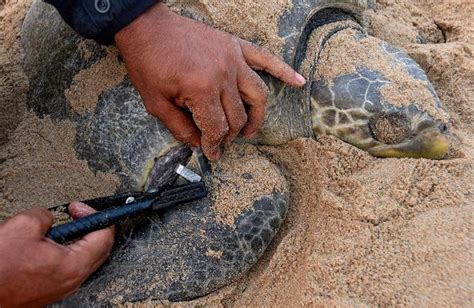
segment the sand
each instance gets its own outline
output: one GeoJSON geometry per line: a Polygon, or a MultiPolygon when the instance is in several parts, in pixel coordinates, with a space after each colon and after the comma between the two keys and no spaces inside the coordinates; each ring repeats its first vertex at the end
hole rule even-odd
{"type": "Polygon", "coordinates": [[[0,109],[0,146],[6,143],[9,133],[15,129],[26,109],[24,104],[28,87],[28,82],[26,76],[19,67],[21,59],[20,43],[18,39],[20,29],[23,18],[29,5],[29,1],[20,0],[18,1],[9,1],[7,5],[3,7],[3,0],[1,2],[0,19],[0,95],[1,100],[0,109]]]}
{"type": "Polygon", "coordinates": [[[292,0],[286,0],[258,1],[255,0],[237,1],[203,0],[196,1],[194,0],[178,0],[168,0],[168,5],[175,11],[193,17],[197,14],[209,18],[202,21],[210,25],[217,25],[222,30],[263,46],[276,53],[283,47],[284,41],[274,33],[278,33],[278,21],[282,11],[292,8],[292,0]],[[197,10],[197,12],[189,11],[186,6],[187,2],[193,3],[193,10],[197,10]],[[245,18],[241,17],[243,10],[245,13],[245,18]]]}
{"type": "Polygon", "coordinates": [[[227,148],[220,160],[213,164],[213,176],[208,180],[207,187],[209,187],[209,197],[213,204],[217,222],[232,228],[235,227],[235,221],[244,211],[252,206],[255,200],[259,199],[263,196],[271,197],[273,192],[286,193],[288,190],[287,185],[279,171],[252,145],[241,144],[232,146],[227,148]]]}
{"type": "MultiPolygon", "coordinates": [[[[125,78],[126,72],[125,66],[119,60],[119,51],[115,48],[109,48],[107,51],[107,56],[101,59],[90,67],[79,72],[74,78],[70,88],[65,91],[65,96],[70,103],[73,110],[79,114],[83,114],[94,109],[96,107],[96,103],[100,94],[118,84],[125,78]],[[102,82],[97,82],[98,79],[102,82]]],[[[87,59],[87,53],[91,52],[85,47],[82,50],[86,55],[85,59],[87,59]]]]}
{"type": "MultiPolygon", "coordinates": [[[[278,166],[290,184],[290,209],[284,225],[258,264],[238,281],[206,297],[187,303],[145,302],[141,306],[290,306],[393,306],[397,305],[424,306],[471,306],[474,293],[473,223],[474,185],[473,159],[474,155],[474,99],[473,26],[474,4],[470,1],[403,0],[399,1],[380,1],[376,11],[369,15],[370,33],[384,39],[407,52],[425,69],[441,99],[448,108],[453,124],[451,131],[460,144],[456,158],[442,161],[418,159],[377,159],[332,137],[321,136],[317,140],[299,139],[280,147],[259,147],[278,166]]],[[[38,118],[30,113],[15,111],[25,106],[8,103],[14,97],[21,101],[25,91],[23,75],[16,65],[21,57],[16,35],[27,0],[7,1],[1,12],[1,39],[0,58],[2,62],[0,96],[8,98],[2,105],[10,116],[1,118],[0,126],[7,142],[0,150],[0,219],[25,208],[40,205],[59,204],[69,200],[95,196],[113,191],[117,179],[87,171],[86,162],[76,159],[70,149],[74,131],[70,124],[38,118]],[[4,73],[7,65],[11,74],[4,73]],[[18,12],[15,16],[5,12],[18,12]]],[[[262,31],[271,24],[243,30],[242,22],[234,24],[228,22],[233,32],[262,31]]],[[[284,1],[277,1],[278,5],[286,5],[284,1]]],[[[267,45],[278,46],[278,41],[267,45]]]]}
{"type": "Polygon", "coordinates": [[[40,119],[28,112],[23,120],[11,135],[10,140],[0,151],[0,221],[4,218],[19,210],[37,206],[51,206],[63,204],[72,200],[85,200],[95,197],[109,195],[113,193],[119,184],[119,179],[114,176],[99,173],[95,174],[88,169],[86,161],[76,159],[73,145],[75,133],[75,129],[71,123],[66,121],[55,123],[48,118],[40,119]]]}

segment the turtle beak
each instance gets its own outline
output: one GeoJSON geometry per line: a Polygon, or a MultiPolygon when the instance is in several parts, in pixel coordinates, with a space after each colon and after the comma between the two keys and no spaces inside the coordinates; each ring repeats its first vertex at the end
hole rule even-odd
{"type": "Polygon", "coordinates": [[[446,157],[449,149],[449,142],[445,134],[444,134],[437,128],[430,128],[420,132],[417,136],[399,144],[384,144],[378,145],[367,150],[371,155],[378,157],[396,157],[423,158],[440,160],[446,157]]]}

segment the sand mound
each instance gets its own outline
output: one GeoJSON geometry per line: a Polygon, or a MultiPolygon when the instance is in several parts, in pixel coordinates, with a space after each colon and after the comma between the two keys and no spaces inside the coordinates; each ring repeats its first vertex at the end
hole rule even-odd
{"type": "MultiPolygon", "coordinates": [[[[453,132],[459,144],[457,158],[444,161],[432,161],[420,159],[377,159],[331,137],[321,137],[318,141],[301,139],[282,147],[260,147],[280,168],[290,183],[291,203],[287,220],[265,255],[251,271],[234,284],[206,297],[192,302],[172,304],[182,306],[211,305],[237,306],[376,305],[471,306],[473,294],[474,267],[472,241],[474,177],[473,166],[474,99],[473,24],[474,6],[471,1],[437,1],[431,0],[397,1],[383,0],[369,17],[371,33],[403,49],[416,59],[424,69],[453,118],[453,132]]],[[[18,112],[25,105],[17,103],[25,99],[25,80],[17,65],[21,56],[16,38],[28,0],[8,1],[0,13],[1,32],[0,65],[0,94],[4,100],[0,125],[2,132],[0,141],[10,139],[0,150],[0,219],[26,207],[50,204],[107,193],[113,190],[115,181],[100,174],[87,173],[86,162],[78,161],[69,149],[74,135],[67,123],[53,121],[18,112]],[[54,161],[54,170],[48,167],[47,161],[54,161]],[[6,12],[18,12],[16,16],[6,12]]],[[[170,303],[146,302],[155,305],[170,303]]]]}
{"type": "Polygon", "coordinates": [[[272,256],[262,262],[249,276],[244,293],[235,298],[237,305],[276,305],[287,306],[297,303],[302,306],[313,304],[367,304],[380,305],[432,303],[467,303],[470,291],[459,289],[469,280],[465,275],[465,266],[472,265],[469,249],[468,232],[472,223],[471,204],[472,185],[466,188],[465,180],[473,183],[471,160],[458,160],[438,162],[422,160],[374,159],[361,152],[330,137],[322,137],[319,142],[309,140],[296,140],[284,148],[263,148],[279,164],[290,179],[292,202],[288,221],[271,251],[272,256]]]}
{"type": "Polygon", "coordinates": [[[8,140],[8,134],[14,130],[20,121],[25,109],[26,92],[28,88],[28,82],[26,76],[19,67],[21,59],[21,52],[20,43],[18,39],[22,22],[28,8],[30,1],[18,0],[20,1],[10,1],[5,5],[3,0],[0,3],[0,96],[1,100],[0,109],[0,145],[2,145],[8,140]]]}

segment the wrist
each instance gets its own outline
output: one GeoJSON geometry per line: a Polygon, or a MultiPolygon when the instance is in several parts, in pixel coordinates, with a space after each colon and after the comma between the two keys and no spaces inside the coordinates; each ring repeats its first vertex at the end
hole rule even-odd
{"type": "Polygon", "coordinates": [[[161,28],[160,25],[166,25],[170,18],[176,17],[176,14],[171,11],[167,6],[167,5],[161,2],[158,2],[145,11],[128,25],[116,33],[114,37],[117,47],[120,49],[128,45],[133,44],[136,39],[141,37],[145,33],[152,31],[157,31],[161,28]]]}

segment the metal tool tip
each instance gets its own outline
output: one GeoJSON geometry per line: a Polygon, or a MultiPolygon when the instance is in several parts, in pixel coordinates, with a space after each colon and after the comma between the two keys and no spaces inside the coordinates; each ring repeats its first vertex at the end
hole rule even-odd
{"type": "Polygon", "coordinates": [[[201,173],[205,176],[206,176],[210,175],[212,171],[211,166],[208,159],[207,158],[204,154],[201,148],[197,148],[195,151],[196,155],[201,171],[201,173]]]}
{"type": "Polygon", "coordinates": [[[192,183],[199,182],[201,181],[201,176],[200,176],[188,168],[180,164],[176,167],[175,172],[187,180],[192,183]]]}

